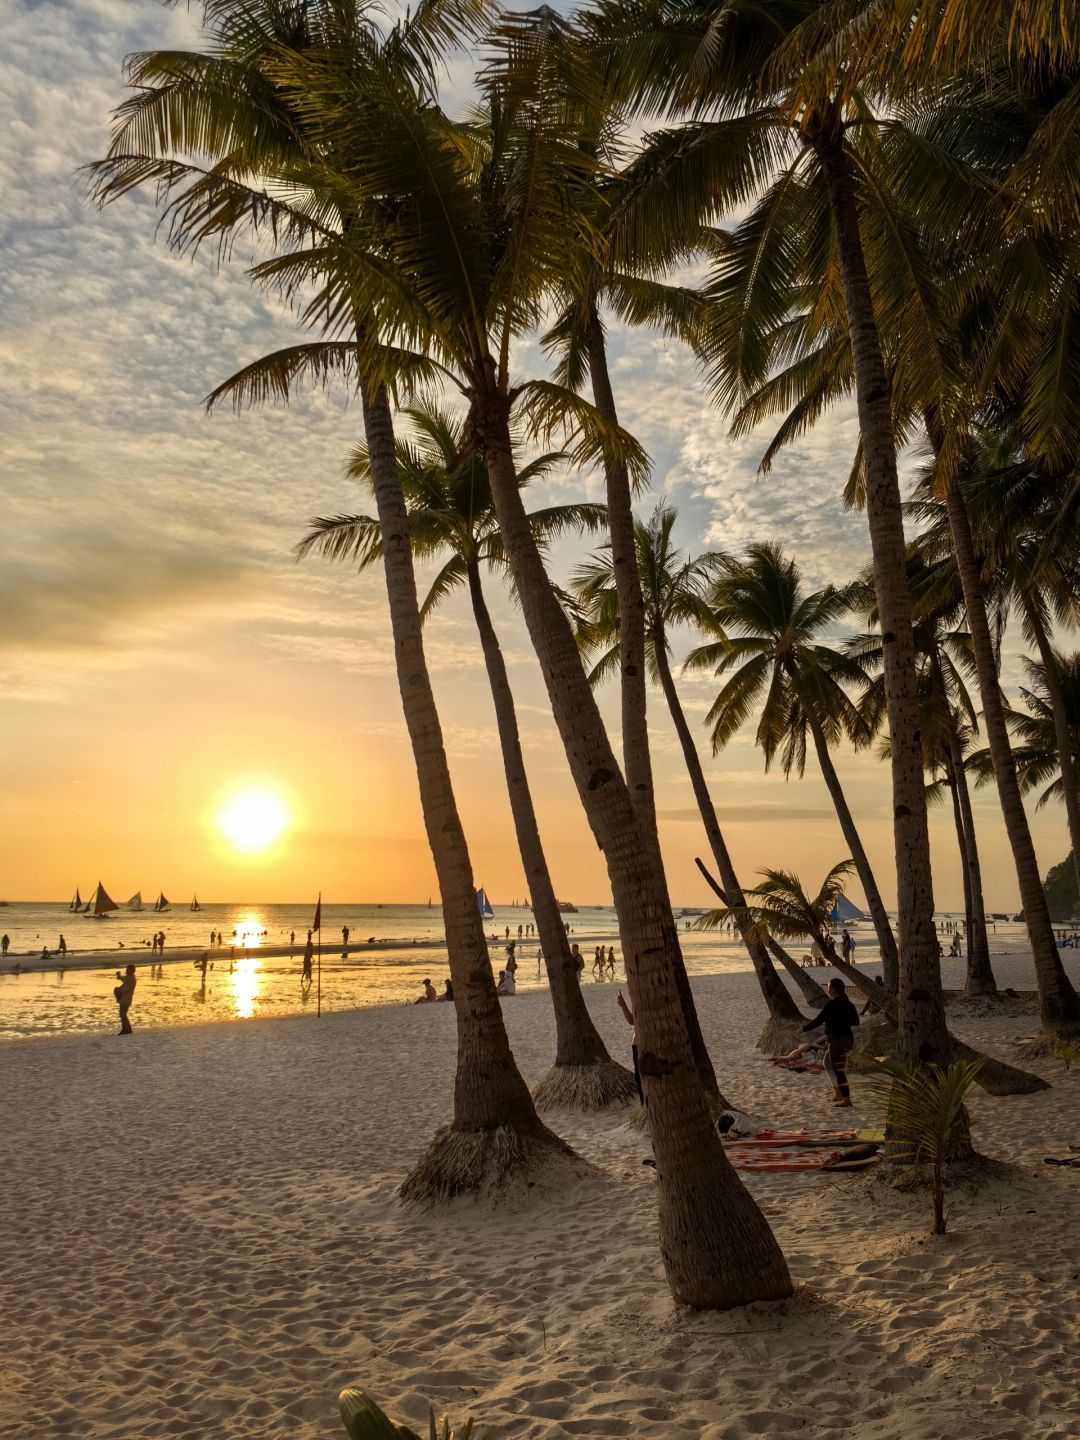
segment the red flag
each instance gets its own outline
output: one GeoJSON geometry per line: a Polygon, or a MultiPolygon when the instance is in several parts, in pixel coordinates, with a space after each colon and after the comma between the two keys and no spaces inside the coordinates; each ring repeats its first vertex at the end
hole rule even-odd
{"type": "Polygon", "coordinates": [[[321,892],[320,892],[314,918],[312,929],[317,932],[321,933],[321,892]]]}

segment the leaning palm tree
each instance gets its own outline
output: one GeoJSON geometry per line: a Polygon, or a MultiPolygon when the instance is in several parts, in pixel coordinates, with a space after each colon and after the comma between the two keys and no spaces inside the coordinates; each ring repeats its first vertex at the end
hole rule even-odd
{"type": "MultiPolygon", "coordinates": [[[[549,381],[511,381],[511,342],[535,324],[560,263],[560,237],[574,210],[573,176],[592,167],[558,97],[538,73],[535,90],[503,95],[496,57],[485,73],[485,121],[454,126],[415,80],[351,44],[275,51],[271,77],[301,114],[306,151],[317,158],[314,193],[333,196],[339,223],[328,243],[290,243],[256,274],[291,296],[315,292],[305,313],[336,349],[319,348],[318,358],[269,357],[218,389],[237,404],[286,395],[298,375],[347,366],[358,379],[388,569],[412,565],[407,516],[398,480],[387,384],[411,385],[436,373],[460,389],[469,408],[469,437],[483,451],[507,557],[573,776],[607,865],[620,924],[658,1175],[660,1245],[675,1298],[702,1308],[721,1308],[791,1294],[791,1277],[768,1223],[732,1170],[715,1131],[676,978],[679,942],[664,878],[639,828],[631,800],[582,668],[573,633],[550,584],[518,487],[513,440],[514,414],[525,414],[536,433],[567,421],[579,459],[597,455],[605,444],[631,448],[626,437],[596,424],[595,410],[549,381]],[[384,513],[394,489],[399,509],[384,513]]],[[[441,1190],[476,1172],[451,1133],[440,1137],[405,1191],[441,1190]]],[[[517,1113],[524,1144],[545,1136],[526,1091],[517,1113]]],[[[422,776],[433,769],[431,750],[438,730],[414,735],[422,776]]],[[[474,968],[491,986],[490,966],[481,945],[474,968]]],[[[452,914],[465,920],[463,875],[452,914]]],[[[505,1115],[505,1086],[491,1100],[505,1115]]],[[[414,669],[402,681],[424,678],[414,669]]]]}
{"type": "MultiPolygon", "coordinates": [[[[746,910],[752,922],[766,926],[774,933],[792,940],[811,939],[834,965],[838,959],[831,931],[831,916],[849,881],[854,867],[849,859],[832,866],[816,893],[810,894],[794,872],[771,868],[762,869],[762,882],[747,891],[746,910]]],[[[706,930],[714,929],[734,918],[734,908],[727,907],[708,912],[695,923],[697,928],[706,930]]],[[[857,978],[860,986],[869,996],[877,995],[876,987],[852,967],[848,967],[857,978]]]]}
{"type": "MultiPolygon", "coordinates": [[[[298,273],[312,283],[330,256],[347,265],[383,224],[382,214],[346,179],[352,157],[316,129],[301,92],[289,82],[290,65],[307,55],[334,55],[354,76],[357,113],[373,120],[391,95],[430,105],[438,57],[475,28],[476,10],[468,0],[436,0],[384,33],[367,4],[312,0],[296,5],[269,0],[206,0],[206,47],[201,53],[153,52],[131,58],[126,76],[137,92],[119,107],[109,157],[92,169],[94,198],[103,205],[145,184],[155,188],[174,249],[191,252],[210,237],[226,252],[245,233],[268,237],[280,250],[254,267],[256,281],[288,285],[298,273]]],[[[441,1132],[401,1188],[403,1199],[428,1200],[483,1187],[573,1154],[542,1124],[511,1053],[477,908],[469,853],[458,813],[424,652],[407,514],[398,474],[392,415],[366,298],[353,284],[343,298],[334,322],[355,338],[325,350],[299,345],[248,376],[251,384],[281,389],[283,375],[348,366],[359,394],[373,481],[399,686],[418,777],[423,815],[439,883],[458,1023],[453,1123],[441,1132]]],[[[433,375],[423,356],[409,356],[412,374],[433,375]]]]}
{"type": "MultiPolygon", "coordinates": [[[[482,456],[466,452],[462,421],[432,405],[406,411],[414,433],[397,443],[398,472],[408,514],[413,553],[418,560],[443,561],[420,608],[421,619],[427,619],[457,588],[468,588],[492,694],[512,815],[548,975],[556,1022],[555,1065],[532,1089],[539,1110],[561,1109],[593,1110],[628,1101],[636,1094],[633,1074],[611,1060],[586,1006],[543,848],[523,756],[513,694],[500,644],[483,591],[483,571],[505,574],[506,564],[482,456]]],[[[353,514],[315,520],[297,549],[300,556],[314,552],[331,559],[353,561],[361,572],[382,560],[382,532],[376,517],[353,514]]],[[[530,511],[530,525],[542,548],[563,533],[602,529],[605,517],[602,506],[578,503],[530,511]]],[[[518,481],[522,488],[546,474],[559,457],[547,454],[519,470],[518,481]]],[[[357,449],[349,473],[370,490],[374,486],[367,447],[357,449]]]]}
{"type": "Polygon", "coordinates": [[[859,661],[822,641],[822,633],[835,626],[850,609],[849,596],[832,586],[806,594],[797,564],[772,543],[751,545],[744,558],[719,557],[708,593],[707,627],[719,637],[695,649],[686,660],[688,670],[710,670],[725,682],[709,712],[714,754],[730,741],[756,707],[762,706],[755,736],[763,751],[766,770],[778,755],[785,775],[804,774],[808,737],[812,743],[868,905],[879,944],[886,988],[896,994],[898,978],[897,947],[878,886],[830,753],[842,735],[862,744],[867,739],[861,713],[844,686],[863,689],[869,681],[859,661]]]}
{"type": "MultiPolygon", "coordinates": [[[[678,512],[662,503],[647,521],[635,520],[635,563],[644,603],[645,660],[651,677],[661,685],[674,725],[724,895],[738,913],[742,891],[708,787],[699,754],[670,668],[671,630],[700,621],[704,613],[703,598],[712,558],[684,559],[672,540],[678,512]]],[[[617,562],[613,546],[606,545],[575,572],[571,590],[581,611],[580,642],[591,663],[590,680],[595,686],[617,671],[623,660],[622,595],[616,581],[617,562]]],[[[769,1012],[769,1022],[758,1043],[762,1048],[773,1050],[790,1047],[792,1027],[803,1019],[772,965],[766,938],[757,928],[735,921],[735,927],[747,950],[769,1012]]],[[[783,951],[777,956],[802,987],[808,999],[815,1000],[819,989],[783,951]]]]}

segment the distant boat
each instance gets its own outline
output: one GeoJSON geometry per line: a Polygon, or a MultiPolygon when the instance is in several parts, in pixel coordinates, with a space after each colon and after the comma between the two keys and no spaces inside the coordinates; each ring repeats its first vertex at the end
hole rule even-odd
{"type": "Polygon", "coordinates": [[[171,906],[163,892],[160,892],[158,898],[155,902],[153,907],[154,911],[164,911],[169,910],[171,906]]]}
{"type": "Polygon", "coordinates": [[[86,908],[85,904],[82,900],[79,888],[77,887],[75,894],[69,905],[69,912],[81,912],[86,908]]]}
{"type": "Polygon", "coordinates": [[[558,906],[560,913],[567,914],[578,914],[578,907],[569,902],[559,901],[558,906]]]}
{"type": "Polygon", "coordinates": [[[846,924],[866,920],[867,916],[842,894],[837,898],[830,915],[830,921],[834,924],[846,924]]]}
{"type": "Polygon", "coordinates": [[[191,912],[197,912],[202,910],[202,906],[198,903],[197,896],[193,896],[190,908],[191,912]]]}
{"type": "Polygon", "coordinates": [[[141,891],[137,891],[129,900],[126,904],[126,910],[140,912],[144,909],[142,901],[141,891]]]}
{"type": "Polygon", "coordinates": [[[487,895],[485,889],[481,887],[476,893],[476,897],[479,910],[482,916],[487,917],[493,917],[494,913],[487,895]]]}
{"type": "Polygon", "coordinates": [[[115,911],[120,907],[111,898],[100,881],[83,913],[94,919],[108,918],[108,912],[115,911]]]}

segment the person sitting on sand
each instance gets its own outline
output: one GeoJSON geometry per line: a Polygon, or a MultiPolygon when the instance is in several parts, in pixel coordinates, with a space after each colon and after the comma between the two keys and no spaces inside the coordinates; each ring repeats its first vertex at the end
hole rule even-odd
{"type": "Polygon", "coordinates": [[[497,994],[501,996],[511,996],[516,995],[516,982],[513,975],[500,970],[497,988],[497,994]]]}
{"type": "Polygon", "coordinates": [[[849,1109],[852,1104],[846,1070],[847,1057],[854,1045],[853,1028],[860,1024],[859,1013],[847,997],[843,980],[834,977],[828,984],[829,999],[815,1018],[802,1027],[805,1033],[824,1025],[827,1046],[824,1064],[825,1072],[834,1087],[833,1104],[849,1109]]]}
{"type": "Polygon", "coordinates": [[[423,980],[424,994],[412,1003],[416,1004],[437,1002],[440,998],[437,993],[429,977],[423,980]]]}
{"type": "Polygon", "coordinates": [[[444,992],[438,999],[443,1002],[453,1002],[454,998],[454,992],[453,983],[451,978],[445,980],[445,987],[444,992]]]}
{"type": "Polygon", "coordinates": [[[123,977],[117,972],[117,977],[120,982],[114,989],[114,996],[117,1000],[121,1027],[118,1033],[122,1035],[133,1033],[129,1018],[129,1012],[136,986],[136,966],[130,962],[123,977]]]}

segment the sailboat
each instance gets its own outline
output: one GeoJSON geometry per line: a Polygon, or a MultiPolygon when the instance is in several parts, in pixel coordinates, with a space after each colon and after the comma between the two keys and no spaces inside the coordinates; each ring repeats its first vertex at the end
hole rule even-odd
{"type": "Polygon", "coordinates": [[[115,911],[120,907],[111,899],[100,880],[84,912],[88,917],[97,919],[108,918],[108,912],[115,911]]]}
{"type": "Polygon", "coordinates": [[[159,892],[159,897],[155,902],[153,907],[154,911],[164,911],[169,910],[171,906],[163,892],[159,892]]]}
{"type": "Polygon", "coordinates": [[[493,917],[494,913],[485,890],[482,886],[476,893],[476,897],[479,910],[482,916],[487,917],[493,917]]]}
{"type": "Polygon", "coordinates": [[[69,912],[82,912],[85,908],[85,902],[82,900],[79,888],[77,887],[75,894],[69,905],[69,912]]]}
{"type": "Polygon", "coordinates": [[[141,912],[143,909],[141,891],[137,891],[129,900],[126,904],[126,910],[141,912]]]}
{"type": "Polygon", "coordinates": [[[202,907],[198,902],[197,896],[193,896],[190,908],[191,912],[196,912],[201,911],[202,907]]]}

